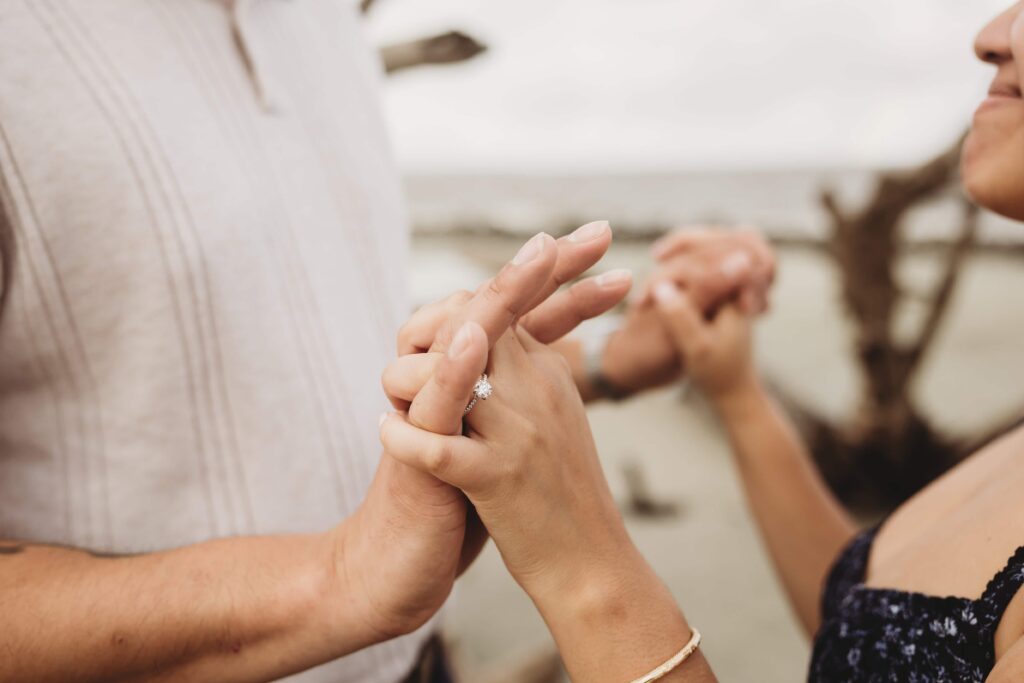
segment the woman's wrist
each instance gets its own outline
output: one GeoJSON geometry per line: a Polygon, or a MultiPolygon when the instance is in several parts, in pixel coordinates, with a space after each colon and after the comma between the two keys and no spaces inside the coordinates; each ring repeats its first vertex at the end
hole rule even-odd
{"type": "Polygon", "coordinates": [[[691,630],[671,593],[633,546],[616,561],[602,566],[593,564],[583,571],[573,585],[562,590],[531,595],[554,636],[573,680],[604,681],[625,681],[644,673],[671,657],[690,637],[691,630]]]}
{"type": "Polygon", "coordinates": [[[752,374],[729,388],[709,395],[710,402],[723,421],[727,423],[737,420],[741,420],[752,411],[756,411],[763,402],[765,391],[757,375],[752,374]]]}

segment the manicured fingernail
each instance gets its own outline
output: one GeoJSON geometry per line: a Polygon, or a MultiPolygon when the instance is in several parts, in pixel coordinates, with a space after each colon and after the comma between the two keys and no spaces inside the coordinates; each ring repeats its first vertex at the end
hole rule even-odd
{"type": "Polygon", "coordinates": [[[721,264],[721,270],[724,275],[729,278],[734,278],[749,271],[753,264],[750,255],[744,251],[730,254],[721,264]]]}
{"type": "Polygon", "coordinates": [[[470,323],[465,323],[458,331],[448,349],[448,357],[453,360],[457,359],[460,356],[468,349],[472,340],[472,331],[470,323]]]}
{"type": "Polygon", "coordinates": [[[632,272],[627,269],[615,269],[599,275],[596,279],[597,284],[601,287],[611,287],[618,286],[624,283],[628,283],[632,281],[632,272]]]}
{"type": "Polygon", "coordinates": [[[542,232],[536,235],[532,238],[521,248],[512,261],[512,264],[517,266],[526,264],[539,256],[543,251],[546,244],[547,234],[542,232]]]}
{"type": "Polygon", "coordinates": [[[569,235],[568,240],[575,243],[587,242],[598,238],[602,236],[609,230],[610,226],[609,221],[595,221],[582,226],[569,235]]]}
{"type": "Polygon", "coordinates": [[[658,302],[664,304],[671,304],[680,301],[680,292],[674,283],[667,281],[663,281],[654,286],[653,295],[658,302]]]}

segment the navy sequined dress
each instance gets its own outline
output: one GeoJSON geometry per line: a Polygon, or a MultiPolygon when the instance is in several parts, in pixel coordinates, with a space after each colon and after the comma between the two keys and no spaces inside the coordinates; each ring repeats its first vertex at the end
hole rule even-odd
{"type": "Polygon", "coordinates": [[[995,665],[994,636],[1002,616],[1012,599],[1024,584],[1024,546],[1019,549],[1000,572],[991,580],[980,599],[935,596],[896,590],[871,588],[864,585],[870,550],[878,531],[877,527],[858,536],[840,555],[828,578],[823,598],[822,625],[816,637],[808,679],[809,683],[983,683],[995,665]]]}

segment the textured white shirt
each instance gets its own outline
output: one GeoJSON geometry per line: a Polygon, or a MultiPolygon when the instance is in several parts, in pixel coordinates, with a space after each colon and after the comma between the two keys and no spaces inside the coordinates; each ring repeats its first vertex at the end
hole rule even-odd
{"type": "MultiPolygon", "coordinates": [[[[396,329],[408,313],[405,288],[408,236],[400,189],[378,107],[380,67],[362,35],[354,3],[337,0],[108,0],[0,0],[0,248],[4,257],[3,307],[0,322],[0,536],[117,552],[151,551],[229,535],[326,530],[351,513],[363,498],[378,460],[377,417],[385,407],[378,376],[393,353],[396,329]]],[[[366,651],[298,677],[302,681],[393,683],[407,673],[423,634],[366,651]]]]}

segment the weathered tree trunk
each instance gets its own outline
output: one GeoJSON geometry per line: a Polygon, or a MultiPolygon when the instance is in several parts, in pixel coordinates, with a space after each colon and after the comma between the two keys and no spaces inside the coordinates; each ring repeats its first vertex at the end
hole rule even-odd
{"type": "Polygon", "coordinates": [[[854,323],[857,360],[864,379],[864,393],[855,419],[847,425],[832,425],[805,408],[791,405],[800,415],[823,473],[839,494],[851,502],[888,507],[905,499],[958,461],[965,446],[939,433],[915,404],[911,390],[917,373],[928,353],[946,315],[962,265],[976,238],[979,210],[964,196],[962,228],[958,237],[949,248],[942,273],[927,303],[928,307],[917,335],[910,342],[898,339],[894,330],[896,313],[906,294],[895,275],[905,244],[902,228],[907,213],[914,207],[947,191],[957,176],[961,145],[960,141],[944,153],[918,169],[904,173],[882,175],[869,201],[859,210],[843,210],[832,191],[823,191],[821,201],[831,220],[830,253],[840,271],[844,303],[854,323]]]}

